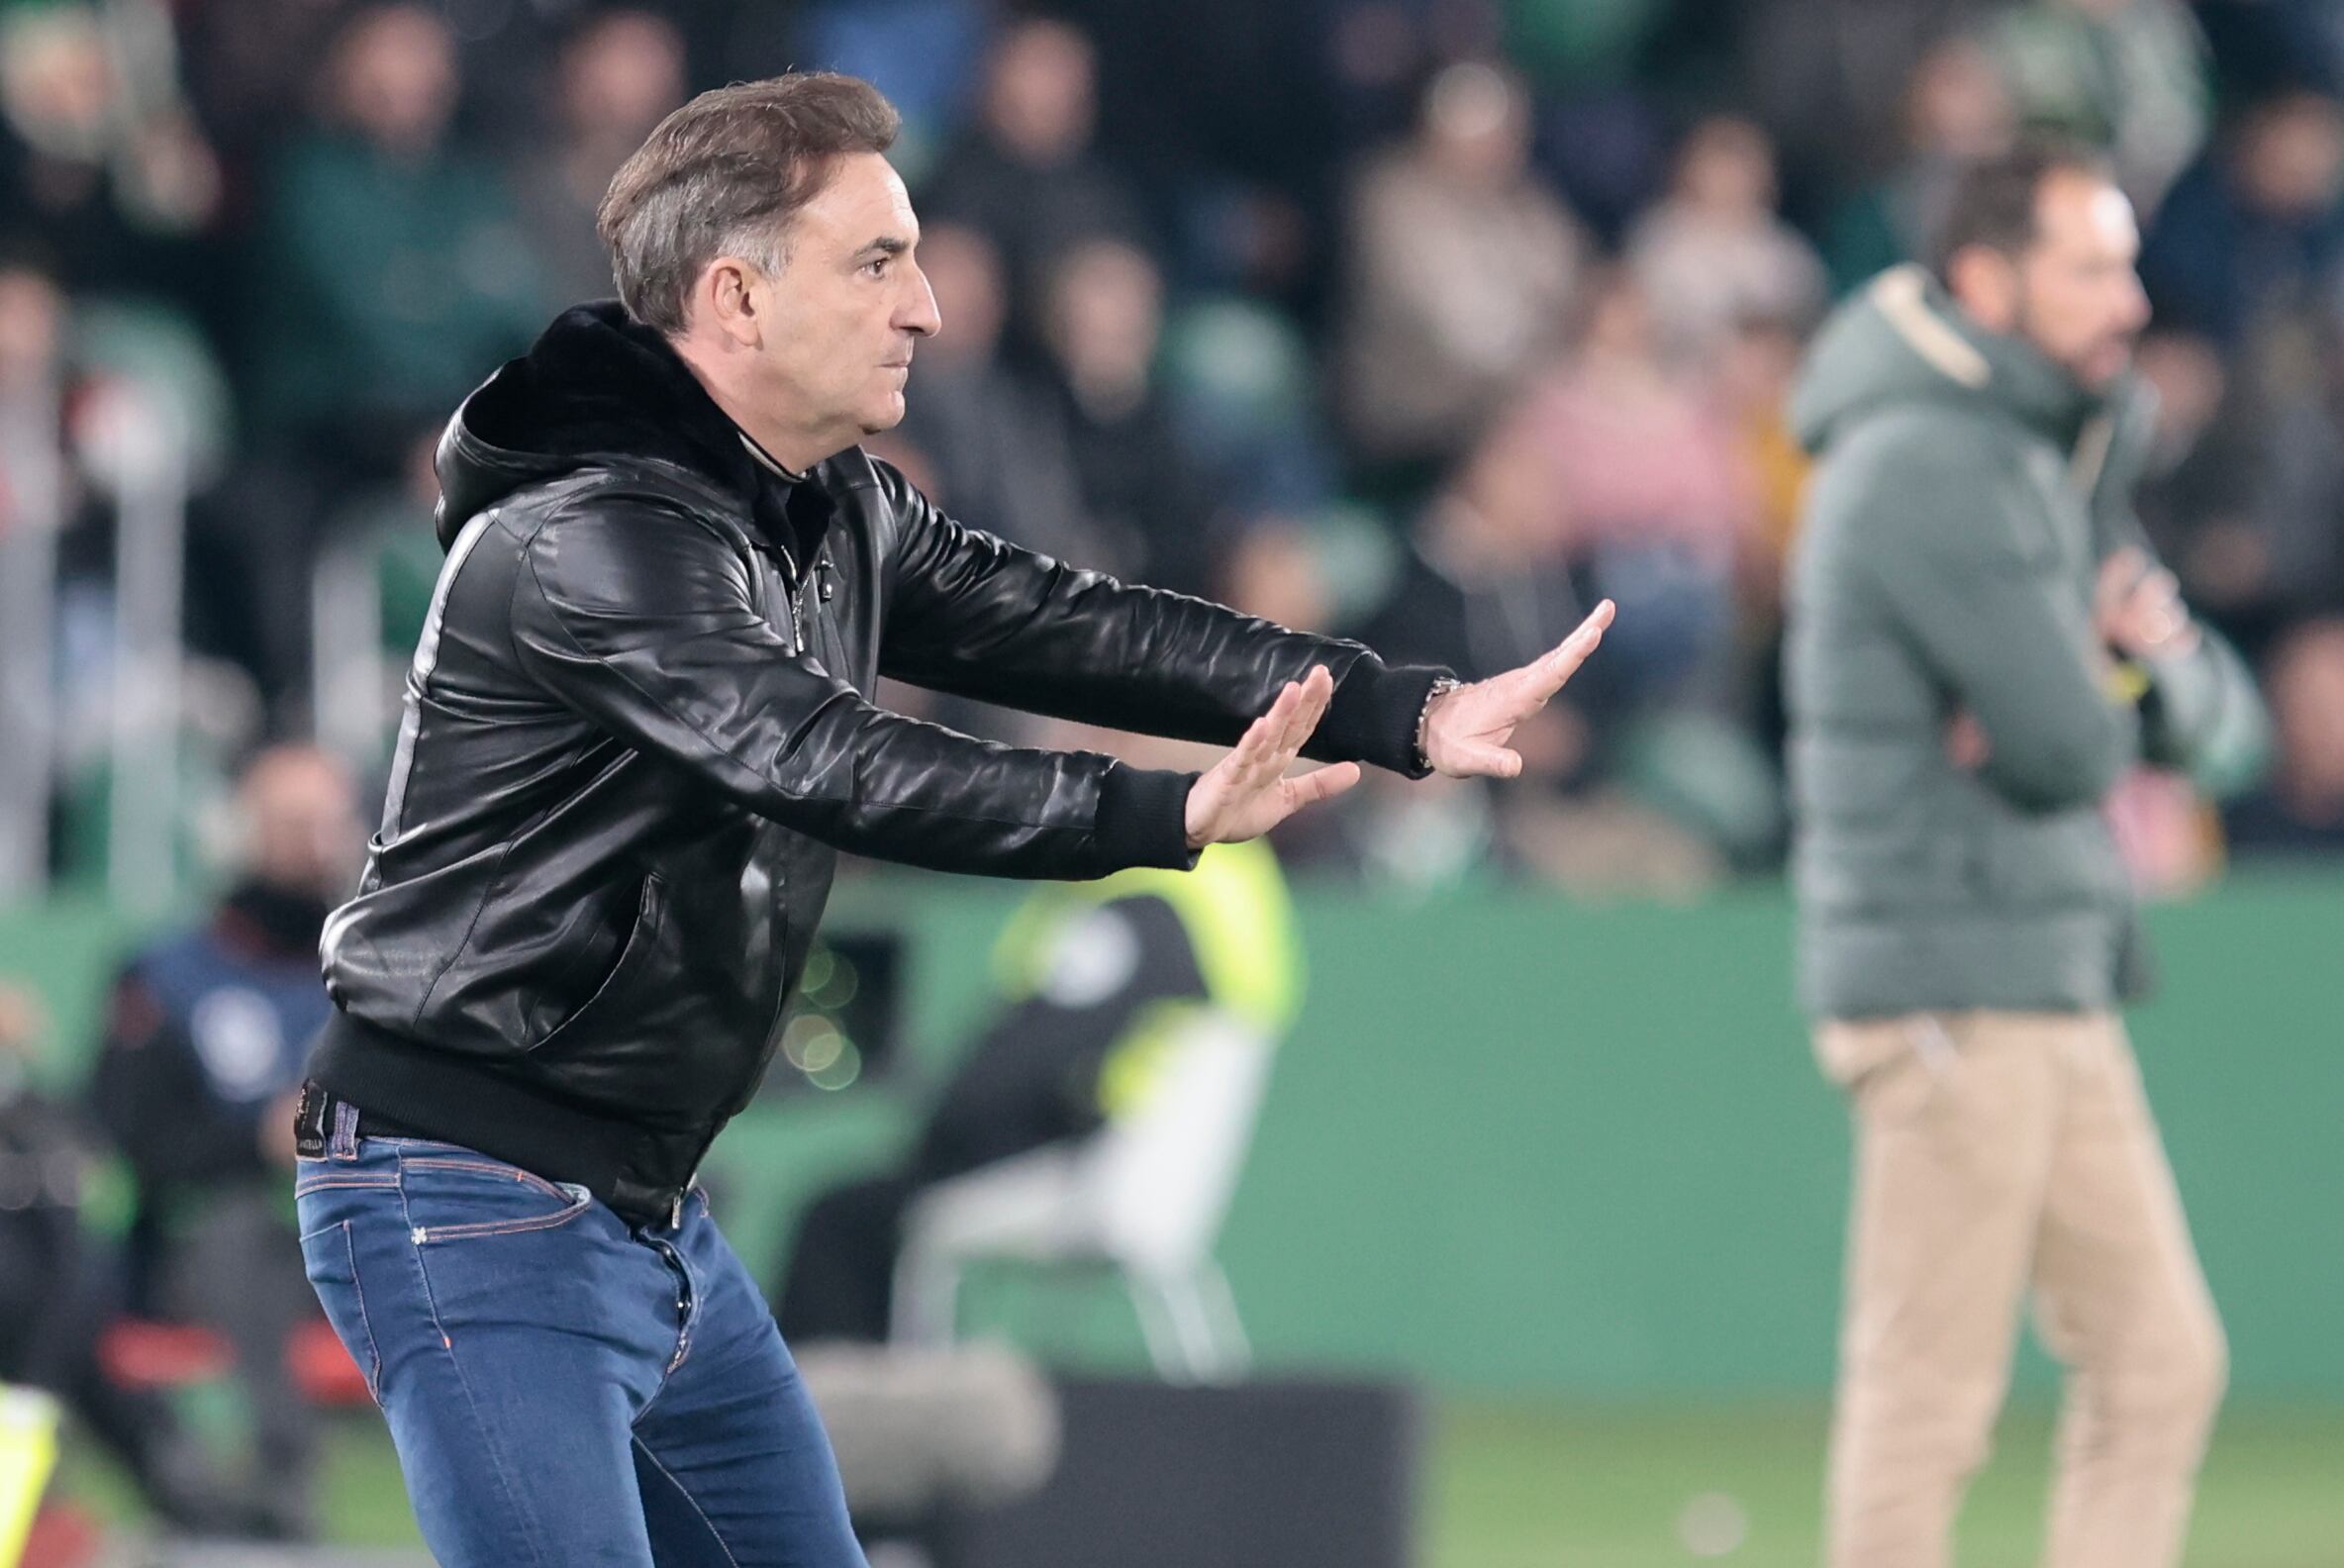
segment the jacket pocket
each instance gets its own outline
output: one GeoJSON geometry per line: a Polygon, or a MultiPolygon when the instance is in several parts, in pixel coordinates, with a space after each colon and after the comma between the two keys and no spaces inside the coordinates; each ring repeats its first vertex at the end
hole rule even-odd
{"type": "Polygon", "coordinates": [[[1852,1107],[1868,1120],[1881,1125],[1901,1125],[1921,1116],[1951,1088],[1961,1069],[1960,1044],[1945,1016],[1914,1014],[1897,1018],[1827,1022],[1819,1028],[1812,1041],[1816,1058],[1826,1078],[1847,1095],[1852,1107]]]}
{"type": "Polygon", "coordinates": [[[664,887],[655,874],[644,874],[635,922],[614,961],[591,992],[564,1020],[526,1048],[533,1053],[545,1049],[581,1031],[582,1027],[624,998],[657,946],[658,931],[665,915],[664,887]]]}

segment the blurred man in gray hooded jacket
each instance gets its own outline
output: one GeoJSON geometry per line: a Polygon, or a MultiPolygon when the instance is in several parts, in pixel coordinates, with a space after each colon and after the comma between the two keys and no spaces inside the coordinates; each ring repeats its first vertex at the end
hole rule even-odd
{"type": "Polygon", "coordinates": [[[2129,502],[2151,412],[2127,372],[2149,309],[2134,269],[2138,234],[2127,199],[2091,157],[2038,146],[1974,170],[1957,196],[1930,274],[1915,266],[1885,273],[1826,327],[1814,346],[1794,414],[1819,462],[1791,575],[1787,672],[1797,808],[1802,991],[1824,1071],[1849,1094],[1856,1135],[1855,1185],[1828,1500],[1829,1560],[1837,1568],[1939,1568],[1965,1483],[1982,1460],[2006,1386],[2020,1303],[2031,1296],[2043,1340],[2069,1369],[2046,1561],[2053,1568],[2163,1568],[2179,1558],[2197,1469],[2225,1379],[2225,1346],[2118,1010],[2146,985],[2133,894],[2100,802],[2141,760],[2218,774],[2255,746],[2261,711],[2239,660],[2193,621],[2135,523],[2129,502]]]}

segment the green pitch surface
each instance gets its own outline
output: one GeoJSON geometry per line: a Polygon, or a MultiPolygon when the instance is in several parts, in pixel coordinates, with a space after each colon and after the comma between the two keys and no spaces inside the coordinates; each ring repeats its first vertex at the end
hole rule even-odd
{"type": "MultiPolygon", "coordinates": [[[[1425,1568],[1668,1568],[1713,1562],[1732,1568],[1813,1568],[1818,1561],[1818,1510],[1825,1417],[1816,1406],[1675,1411],[1451,1404],[1440,1421],[1427,1513],[1425,1568]]],[[[2344,1410],[2243,1408],[2226,1413],[2205,1469],[2187,1563],[2193,1568],[2333,1568],[2344,1563],[2344,1410]]],[[[1972,1488],[1960,1539],[1961,1568],[2032,1568],[2038,1559],[2051,1427],[2049,1411],[2020,1409],[2003,1421],[1992,1461],[1972,1488]]]]}
{"type": "MultiPolygon", "coordinates": [[[[1424,1508],[1424,1568],[1815,1568],[1824,1416],[1816,1405],[1673,1409],[1452,1402],[1437,1417],[1424,1508]]],[[[2187,1562],[2191,1568],[2335,1568],[2344,1562],[2344,1409],[2243,1407],[2226,1413],[2206,1469],[2187,1562]]],[[[1994,1459],[1973,1489],[1961,1540],[1961,1568],[2034,1568],[2049,1449],[2049,1412],[2021,1409],[2004,1421],[1994,1459]]],[[[369,1415],[357,1413],[334,1422],[325,1511],[341,1543],[355,1546],[413,1545],[415,1538],[387,1438],[369,1415]]],[[[119,1477],[82,1447],[69,1452],[62,1485],[108,1517],[122,1519],[131,1510],[119,1477]]]]}

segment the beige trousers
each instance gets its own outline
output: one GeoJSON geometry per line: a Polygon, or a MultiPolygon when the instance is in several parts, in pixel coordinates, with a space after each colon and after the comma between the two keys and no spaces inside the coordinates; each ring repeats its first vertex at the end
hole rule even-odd
{"type": "Polygon", "coordinates": [[[2021,1302],[2031,1295],[2038,1334],[2067,1370],[2044,1564],[2049,1568],[2169,1568],[2180,1559],[2196,1474],[2226,1377],[2225,1344],[2123,1026],[2114,1016],[1976,1013],[1823,1025],[1814,1043],[1823,1071],[1849,1094],[1856,1137],[1838,1395],[1827,1477],[1826,1559],[1832,1568],[1941,1568],[1951,1560],[1951,1529],[1966,1483],[1983,1462],[2008,1380],[2021,1302]]]}

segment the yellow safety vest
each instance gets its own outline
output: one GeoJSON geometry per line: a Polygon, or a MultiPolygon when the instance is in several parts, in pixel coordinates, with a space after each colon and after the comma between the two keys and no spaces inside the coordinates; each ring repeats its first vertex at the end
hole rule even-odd
{"type": "Polygon", "coordinates": [[[21,1560],[40,1504],[57,1457],[58,1405],[49,1395],[32,1390],[0,1386],[0,1568],[14,1568],[21,1560]]]}
{"type": "Polygon", "coordinates": [[[1290,894],[1274,853],[1259,840],[1209,846],[1190,872],[1136,867],[1096,882],[1051,884],[1022,904],[995,947],[995,970],[1004,998],[1013,1004],[1031,998],[1043,985],[1051,932],[1086,911],[1128,897],[1159,897],[1172,908],[1188,935],[1208,992],[1204,1004],[1191,999],[1161,1002],[1142,1010],[1111,1051],[1101,1075],[1100,1103],[1110,1119],[1125,1114],[1144,1098],[1180,1029],[1200,1005],[1225,1011],[1273,1044],[1293,1027],[1305,990],[1305,966],[1290,894]]]}

